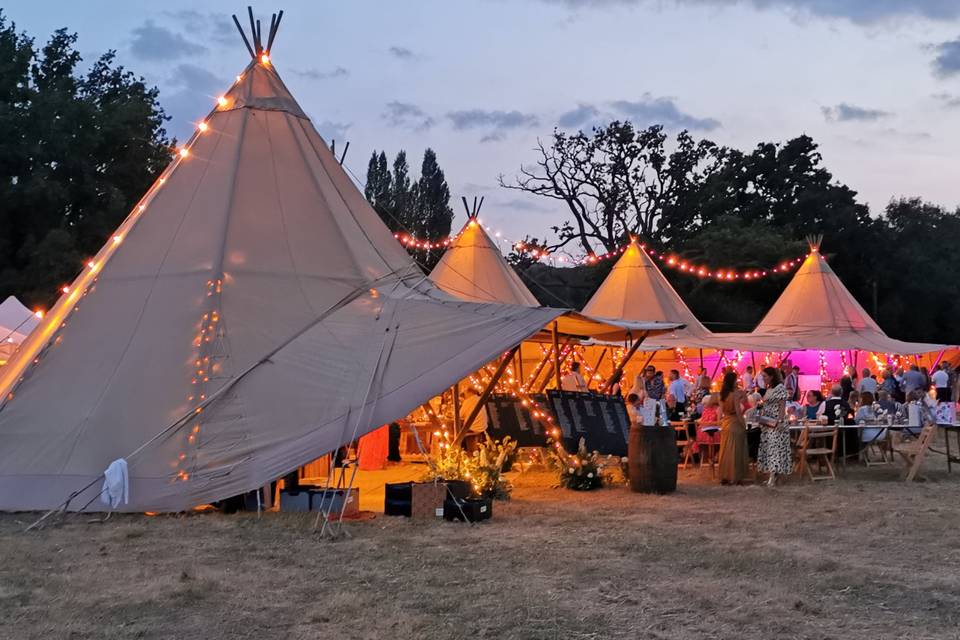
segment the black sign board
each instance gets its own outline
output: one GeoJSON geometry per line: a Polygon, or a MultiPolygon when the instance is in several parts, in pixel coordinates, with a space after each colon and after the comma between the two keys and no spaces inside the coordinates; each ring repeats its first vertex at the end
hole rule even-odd
{"type": "Polygon", "coordinates": [[[577,450],[581,438],[585,439],[587,449],[605,455],[626,456],[630,422],[623,399],[618,396],[587,392],[577,392],[550,390],[547,393],[549,408],[553,413],[562,434],[563,447],[571,454],[577,450]]]}
{"type": "MultiPolygon", "coordinates": [[[[499,440],[508,435],[517,442],[519,447],[545,447],[550,425],[543,419],[535,418],[533,414],[537,409],[533,406],[524,406],[522,399],[507,394],[492,394],[488,399],[486,406],[488,420],[487,433],[493,439],[499,440]]],[[[534,394],[530,396],[544,411],[548,410],[546,404],[546,397],[539,394],[534,394]]]]}

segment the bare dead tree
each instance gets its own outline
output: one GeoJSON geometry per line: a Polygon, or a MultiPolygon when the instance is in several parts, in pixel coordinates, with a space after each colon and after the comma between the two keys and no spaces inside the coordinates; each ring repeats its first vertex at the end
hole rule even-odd
{"type": "Polygon", "coordinates": [[[562,202],[572,217],[551,228],[557,241],[546,246],[552,252],[575,242],[586,255],[616,249],[631,235],[662,242],[676,228],[695,221],[696,211],[684,210],[684,202],[722,162],[725,151],[708,140],[695,141],[686,130],[677,134],[673,151],[667,151],[668,138],[660,125],[638,130],[629,122],[616,121],[602,128],[593,128],[591,135],[580,131],[573,135],[556,129],[549,146],[539,140],[534,150],[538,156],[534,164],[521,167],[517,175],[509,182],[502,174],[499,179],[501,187],[525,192],[562,202]]]}

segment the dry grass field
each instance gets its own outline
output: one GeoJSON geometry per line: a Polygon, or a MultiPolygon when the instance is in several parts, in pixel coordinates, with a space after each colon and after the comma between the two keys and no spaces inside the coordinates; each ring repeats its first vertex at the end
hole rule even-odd
{"type": "Polygon", "coordinates": [[[519,478],[513,501],[496,504],[494,521],[476,526],[441,522],[418,523],[384,516],[347,525],[352,537],[333,543],[311,535],[309,514],[225,515],[211,513],[174,516],[115,516],[103,524],[90,523],[90,516],[71,516],[59,525],[26,534],[19,532],[32,514],[0,515],[0,638],[362,638],[366,639],[751,638],[869,639],[960,638],[960,512],[957,508],[960,475],[934,470],[929,482],[904,485],[892,468],[856,469],[834,484],[790,484],[777,488],[715,486],[696,472],[682,474],[679,492],[663,497],[634,494],[618,486],[583,495],[551,487],[550,477],[532,471],[519,478]]]}

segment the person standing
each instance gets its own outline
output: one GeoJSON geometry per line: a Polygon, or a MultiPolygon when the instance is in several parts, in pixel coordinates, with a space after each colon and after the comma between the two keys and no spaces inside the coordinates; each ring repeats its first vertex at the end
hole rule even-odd
{"type": "Polygon", "coordinates": [[[791,360],[786,360],[783,365],[782,370],[783,374],[784,386],[787,392],[787,401],[794,402],[799,401],[799,368],[791,366],[791,360]]]}
{"type": "Polygon", "coordinates": [[[918,390],[926,392],[926,378],[921,372],[918,366],[915,364],[909,367],[909,370],[904,373],[903,378],[903,391],[905,396],[909,398],[913,392],[918,390]]]}
{"type": "Polygon", "coordinates": [[[687,389],[685,381],[681,379],[680,375],[678,370],[674,369],[669,371],[669,383],[667,392],[672,401],[672,409],[670,416],[670,420],[680,420],[685,412],[687,400],[687,389]]]}
{"type": "Polygon", "coordinates": [[[862,371],[862,376],[859,383],[858,390],[861,394],[866,392],[874,396],[876,395],[878,388],[878,383],[871,373],[869,369],[865,368],[862,371]]]}
{"type": "Polygon", "coordinates": [[[769,473],[768,486],[774,486],[778,475],[787,475],[792,472],[791,450],[789,429],[786,418],[786,403],[788,399],[788,392],[782,381],[780,371],[773,367],[766,367],[762,373],[767,390],[760,407],[759,418],[761,433],[757,464],[757,471],[769,473]]]}
{"type": "Polygon", "coordinates": [[[570,370],[561,380],[561,390],[565,391],[584,392],[588,391],[586,382],[580,371],[580,364],[577,360],[571,363],[570,370]]]}
{"type": "Polygon", "coordinates": [[[938,402],[950,402],[952,398],[949,369],[949,364],[943,361],[931,377],[936,391],[936,398],[938,402]]]}
{"type": "Polygon", "coordinates": [[[748,365],[742,377],[743,390],[748,394],[753,392],[757,386],[754,378],[754,371],[753,367],[748,365]]]}
{"type": "Polygon", "coordinates": [[[748,473],[749,463],[745,421],[743,415],[745,392],[737,388],[737,375],[731,372],[724,376],[720,393],[720,409],[721,415],[720,448],[718,466],[718,473],[721,484],[741,484],[748,473]]]}

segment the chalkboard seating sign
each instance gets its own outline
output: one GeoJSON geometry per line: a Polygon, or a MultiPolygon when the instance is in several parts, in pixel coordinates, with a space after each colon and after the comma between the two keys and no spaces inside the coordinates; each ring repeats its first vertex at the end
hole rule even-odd
{"type": "MultiPolygon", "coordinates": [[[[506,436],[516,441],[519,447],[544,447],[547,443],[549,424],[544,420],[533,416],[534,406],[523,406],[523,400],[508,394],[492,394],[488,399],[486,406],[488,420],[487,425],[487,433],[491,438],[499,440],[506,436]]],[[[542,409],[546,410],[546,397],[537,393],[530,396],[542,409]]]]}
{"type": "Polygon", "coordinates": [[[547,393],[548,404],[562,433],[562,442],[565,449],[572,454],[578,448],[580,439],[584,437],[587,449],[605,455],[626,456],[630,426],[630,422],[623,399],[618,396],[587,392],[578,392],[550,390],[547,393]]]}

